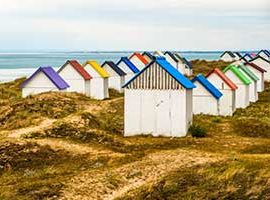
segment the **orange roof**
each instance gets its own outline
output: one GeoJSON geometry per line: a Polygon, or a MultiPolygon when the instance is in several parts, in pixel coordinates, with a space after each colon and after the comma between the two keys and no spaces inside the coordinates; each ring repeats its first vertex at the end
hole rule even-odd
{"type": "Polygon", "coordinates": [[[146,65],[148,64],[148,62],[140,53],[136,52],[132,54],[129,59],[130,59],[135,56],[138,58],[140,58],[138,59],[146,65]]]}
{"type": "Polygon", "coordinates": [[[215,68],[206,75],[206,78],[210,76],[212,73],[216,73],[229,87],[233,90],[236,90],[238,87],[224,74],[220,69],[216,68],[215,68]]]}

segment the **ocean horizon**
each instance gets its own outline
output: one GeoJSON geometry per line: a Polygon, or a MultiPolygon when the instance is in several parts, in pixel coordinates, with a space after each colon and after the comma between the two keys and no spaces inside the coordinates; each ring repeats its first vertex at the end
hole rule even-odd
{"type": "MultiPolygon", "coordinates": [[[[129,56],[133,51],[74,51],[66,52],[62,51],[32,52],[14,52],[0,52],[0,82],[4,82],[11,81],[15,79],[23,77],[27,77],[33,73],[38,67],[43,66],[51,66],[57,70],[60,67],[64,64],[66,60],[70,60],[75,59],[82,63],[88,60],[95,60],[101,64],[105,61],[109,61],[108,60],[116,62],[122,57],[129,56]]],[[[220,55],[223,51],[176,51],[189,60],[201,59],[202,60],[218,60],[220,55]]],[[[239,52],[245,53],[248,51],[240,51],[239,52]]]]}

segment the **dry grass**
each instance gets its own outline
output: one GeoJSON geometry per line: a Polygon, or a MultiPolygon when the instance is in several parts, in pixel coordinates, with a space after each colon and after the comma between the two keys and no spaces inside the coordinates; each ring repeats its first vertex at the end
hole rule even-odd
{"type": "MultiPolygon", "coordinates": [[[[206,132],[206,138],[194,138],[190,136],[183,138],[155,138],[148,136],[140,136],[128,138],[122,137],[124,104],[122,94],[110,90],[112,97],[104,101],[95,101],[78,94],[67,94],[49,93],[21,99],[18,85],[23,80],[18,80],[12,83],[0,84],[0,103],[0,199],[57,199],[61,198],[89,199],[89,195],[95,194],[101,199],[115,197],[123,199],[269,199],[270,178],[269,169],[270,156],[269,151],[270,142],[269,135],[270,111],[270,85],[266,84],[267,90],[260,94],[259,101],[244,109],[237,110],[233,117],[219,117],[203,115],[194,115],[194,123],[206,132]],[[57,120],[52,126],[29,133],[27,127],[38,124],[45,118],[57,120]],[[8,138],[8,130],[16,129],[22,127],[26,127],[24,137],[20,138],[8,138]],[[207,164],[213,160],[218,162],[214,164],[207,164]],[[72,144],[69,148],[65,148],[68,144],[72,144]],[[77,150],[71,150],[75,145],[77,150]]],[[[195,73],[205,73],[214,67],[222,68],[228,63],[218,62],[193,61],[195,73]]]]}

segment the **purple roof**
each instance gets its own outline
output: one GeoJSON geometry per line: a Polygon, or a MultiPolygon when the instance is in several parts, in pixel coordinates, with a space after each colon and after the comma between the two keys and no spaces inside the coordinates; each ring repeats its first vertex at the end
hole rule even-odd
{"type": "Polygon", "coordinates": [[[64,80],[53,68],[48,66],[49,67],[41,67],[35,72],[26,80],[21,84],[21,88],[25,87],[25,85],[31,81],[39,72],[43,72],[54,84],[59,90],[62,90],[68,88],[69,86],[64,80]]]}

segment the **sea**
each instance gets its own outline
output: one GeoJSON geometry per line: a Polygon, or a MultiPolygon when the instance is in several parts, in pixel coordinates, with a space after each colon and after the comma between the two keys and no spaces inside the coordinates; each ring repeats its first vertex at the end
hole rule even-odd
{"type": "MultiPolygon", "coordinates": [[[[56,70],[64,64],[66,60],[70,60],[75,59],[82,63],[88,60],[95,60],[101,64],[105,61],[112,61],[116,62],[122,57],[131,55],[132,52],[124,51],[126,52],[39,52],[25,53],[27,52],[6,53],[0,52],[0,82],[6,82],[11,81],[18,78],[25,77],[29,77],[38,67],[43,66],[51,66],[56,70]]],[[[208,60],[217,60],[222,53],[223,52],[218,51],[204,52],[188,51],[183,52],[178,52],[183,56],[189,60],[201,59],[208,60]]]]}

